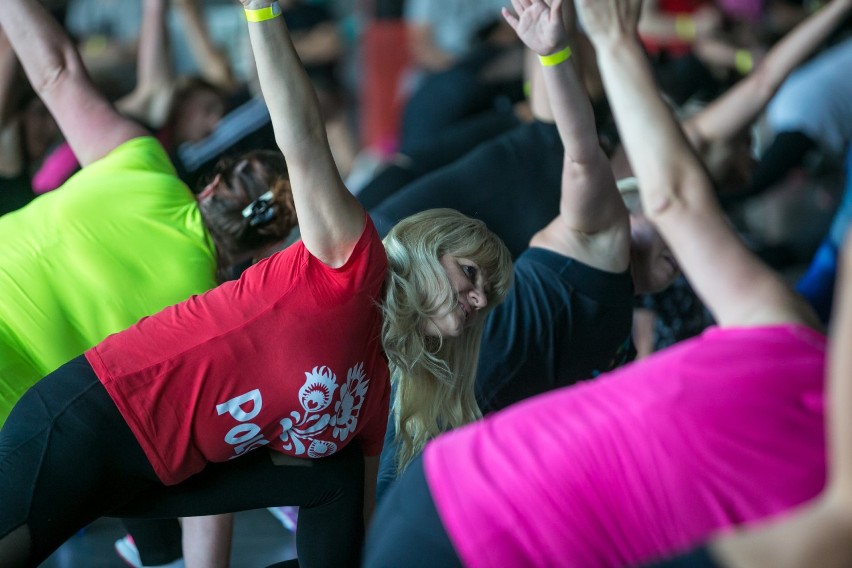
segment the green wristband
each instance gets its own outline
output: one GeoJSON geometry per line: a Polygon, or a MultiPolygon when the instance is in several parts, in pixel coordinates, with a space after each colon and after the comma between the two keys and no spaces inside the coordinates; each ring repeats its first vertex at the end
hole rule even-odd
{"type": "Polygon", "coordinates": [[[261,22],[276,18],[282,14],[278,1],[274,1],[270,6],[259,9],[244,9],[247,22],[261,22]]]}
{"type": "Polygon", "coordinates": [[[752,70],[754,62],[752,54],[747,49],[737,49],[735,56],[735,69],[742,75],[746,75],[752,70]]]}
{"type": "Polygon", "coordinates": [[[572,54],[571,48],[566,46],[565,48],[550,55],[539,55],[539,60],[543,66],[555,66],[569,59],[572,54]]]}

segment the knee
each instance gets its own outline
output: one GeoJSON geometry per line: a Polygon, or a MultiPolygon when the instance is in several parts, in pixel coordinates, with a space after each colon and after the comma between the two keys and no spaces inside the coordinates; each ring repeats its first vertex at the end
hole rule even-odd
{"type": "Polygon", "coordinates": [[[22,525],[0,539],[0,565],[11,568],[27,566],[30,562],[31,536],[28,525],[22,525]]]}

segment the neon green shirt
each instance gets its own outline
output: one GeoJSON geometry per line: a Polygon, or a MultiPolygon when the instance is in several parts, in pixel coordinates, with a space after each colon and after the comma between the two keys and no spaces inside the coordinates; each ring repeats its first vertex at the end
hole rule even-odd
{"type": "Polygon", "coordinates": [[[213,241],[204,226],[195,197],[177,177],[168,156],[154,137],[133,138],[71,178],[58,190],[38,198],[24,208],[0,217],[0,425],[26,389],[45,375],[100,341],[109,334],[122,330],[147,315],[215,286],[216,255],[213,241]]]}

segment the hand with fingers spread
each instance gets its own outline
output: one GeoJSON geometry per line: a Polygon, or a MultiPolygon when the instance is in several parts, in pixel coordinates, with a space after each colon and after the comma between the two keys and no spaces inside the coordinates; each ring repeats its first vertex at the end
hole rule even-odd
{"type": "Polygon", "coordinates": [[[553,0],[549,3],[544,0],[512,0],[514,14],[506,8],[502,9],[502,15],[526,46],[539,55],[543,56],[550,55],[568,45],[568,39],[561,12],[562,0],[553,0]]]}
{"type": "Polygon", "coordinates": [[[613,40],[622,37],[636,34],[637,27],[642,5],[642,0],[575,0],[577,15],[584,30],[593,43],[608,40],[613,40]]]}

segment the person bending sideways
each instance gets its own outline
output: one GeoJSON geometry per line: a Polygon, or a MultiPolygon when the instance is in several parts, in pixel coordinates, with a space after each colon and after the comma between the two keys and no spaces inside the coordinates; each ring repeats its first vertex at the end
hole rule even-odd
{"type": "MultiPolygon", "coordinates": [[[[382,243],[363,209],[342,184],[332,159],[316,100],[275,2],[244,0],[250,38],[281,151],[285,158],[303,240],[247,269],[241,278],[169,307],[108,338],[39,381],[17,403],[0,433],[0,564],[11,567],[36,565],[79,529],[99,516],[146,517],[195,516],[284,504],[301,506],[297,544],[299,566],[355,566],[359,560],[364,524],[372,512],[376,465],[388,414],[389,379],[434,384],[434,390],[411,402],[407,416],[425,430],[440,424],[460,425],[477,417],[472,384],[483,315],[504,297],[512,279],[510,255],[503,244],[480,222],[448,210],[429,211],[406,221],[382,243]],[[73,494],[70,504],[57,511],[55,504],[73,494]]],[[[17,53],[27,50],[24,66],[31,82],[50,94],[63,87],[81,63],[71,43],[37,0],[12,0],[3,5],[0,21],[17,53]]],[[[108,113],[107,105],[83,102],[89,93],[75,84],[64,96],[108,113]]],[[[96,112],[89,120],[95,128],[103,118],[96,112]]]]}
{"type": "MultiPolygon", "coordinates": [[[[773,515],[812,499],[825,485],[822,400],[826,342],[815,314],[783,281],[744,247],[721,214],[708,176],[658,92],[636,32],[640,0],[576,0],[577,12],[597,51],[599,65],[629,159],[634,166],[644,210],[669,244],[684,272],[720,324],[700,336],[591,381],[535,397],[433,440],[382,501],[365,548],[364,566],[551,566],[616,567],[644,562],[699,543],[717,529],[773,515]]],[[[516,0],[504,16],[517,30],[536,29],[543,38],[559,17],[560,1],[516,0]]],[[[538,53],[550,61],[565,45],[543,42],[538,53]]]]}

